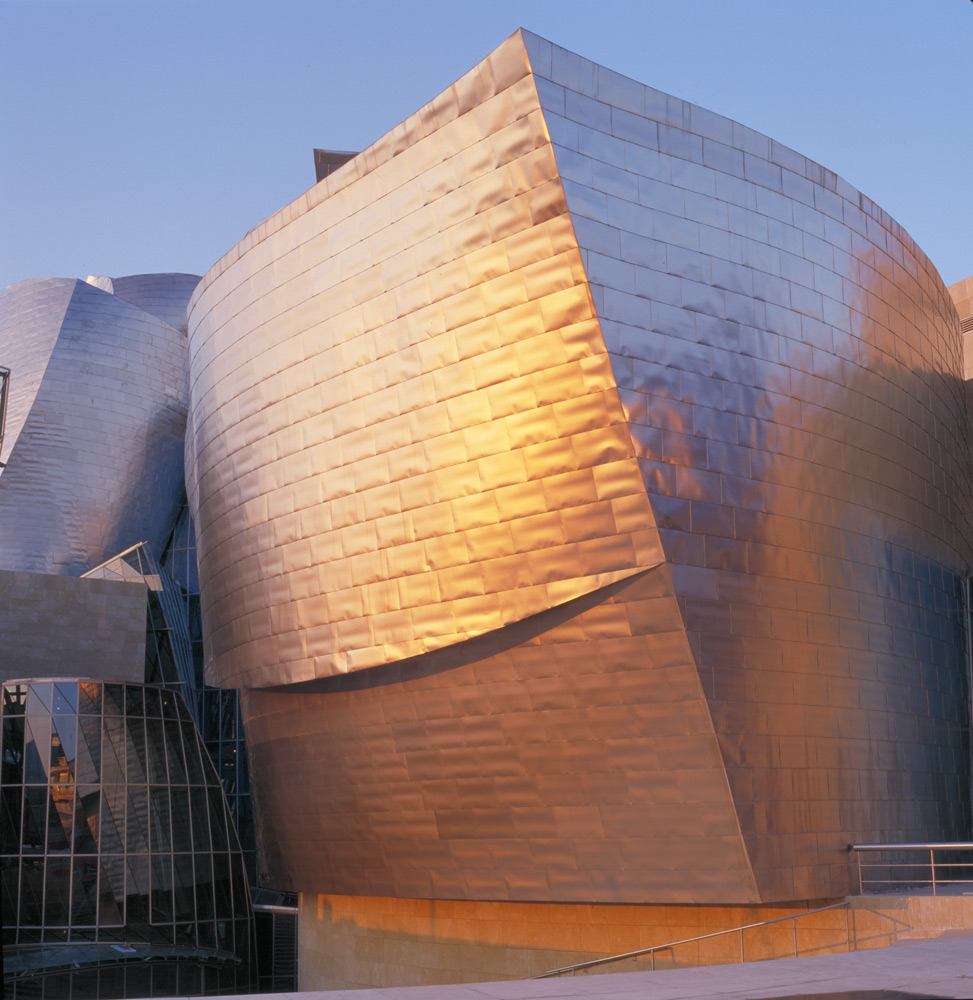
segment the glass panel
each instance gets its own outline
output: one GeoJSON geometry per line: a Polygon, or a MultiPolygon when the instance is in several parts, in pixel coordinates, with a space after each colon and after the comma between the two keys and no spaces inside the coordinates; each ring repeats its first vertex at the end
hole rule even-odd
{"type": "Polygon", "coordinates": [[[54,684],[53,701],[53,713],[57,715],[69,714],[76,715],[78,711],[78,683],[62,683],[54,684]]]}
{"type": "Polygon", "coordinates": [[[93,926],[96,921],[97,883],[97,858],[74,858],[73,870],[71,906],[71,924],[79,926],[93,926]]]}
{"type": "Polygon", "coordinates": [[[125,809],[126,790],[124,785],[101,785],[102,795],[99,850],[103,854],[122,854],[126,836],[125,809]]]}
{"type": "Polygon", "coordinates": [[[189,798],[187,789],[176,786],[170,787],[172,836],[172,851],[177,852],[190,851],[194,848],[189,805],[189,798]]]}
{"type": "Polygon", "coordinates": [[[135,716],[136,717],[144,715],[143,698],[143,690],[142,686],[129,684],[125,688],[125,714],[129,717],[135,716]]]}
{"type": "Polygon", "coordinates": [[[3,685],[3,713],[5,717],[9,716],[24,715],[27,696],[27,686],[19,684],[3,685]]]}
{"type": "Polygon", "coordinates": [[[50,781],[57,782],[68,782],[74,780],[73,767],[76,755],[77,729],[77,715],[72,715],[53,716],[52,722],[50,764],[50,781]]]}
{"type": "Polygon", "coordinates": [[[42,714],[27,717],[25,721],[24,748],[24,780],[26,784],[47,784],[48,772],[51,737],[50,728],[50,716],[42,714]]]}
{"type": "Polygon", "coordinates": [[[23,789],[20,785],[8,786],[0,788],[0,854],[19,854],[21,847],[20,833],[21,829],[21,811],[23,795],[23,789]]]}
{"type": "Polygon", "coordinates": [[[215,916],[220,919],[233,917],[232,893],[229,855],[224,853],[213,854],[214,897],[215,901],[215,916]]]}
{"type": "Polygon", "coordinates": [[[175,915],[177,921],[195,921],[194,881],[193,859],[191,854],[173,854],[173,868],[175,915]]]}
{"type": "Polygon", "coordinates": [[[159,688],[147,687],[144,692],[145,698],[145,712],[147,717],[160,718],[162,713],[159,688]]]}
{"type": "Polygon", "coordinates": [[[199,947],[216,949],[215,925],[213,921],[208,920],[197,923],[197,933],[199,941],[199,947]]]}
{"type": "Polygon", "coordinates": [[[235,794],[237,789],[237,759],[236,748],[233,743],[221,743],[218,759],[218,769],[223,788],[227,795],[235,794]]]}
{"type": "Polygon", "coordinates": [[[124,707],[124,689],[122,685],[118,684],[107,684],[103,686],[104,700],[104,711],[105,715],[123,716],[125,714],[124,707]]]}
{"type": "Polygon", "coordinates": [[[164,723],[165,738],[169,773],[169,780],[171,784],[187,784],[187,778],[184,763],[180,726],[175,722],[167,719],[164,723]]]}
{"type": "Polygon", "coordinates": [[[124,722],[122,717],[106,715],[104,719],[104,736],[102,744],[103,755],[102,766],[102,782],[106,784],[115,784],[124,783],[126,776],[125,762],[127,752],[126,748],[124,722]]]}
{"type": "Polygon", "coordinates": [[[14,857],[2,857],[0,861],[0,911],[3,915],[2,926],[2,941],[4,946],[12,945],[16,940],[18,884],[20,868],[19,858],[14,857]]]}
{"type": "Polygon", "coordinates": [[[191,788],[192,808],[193,849],[199,851],[210,851],[210,827],[208,815],[209,810],[207,792],[206,788],[191,788]]]}
{"type": "Polygon", "coordinates": [[[48,789],[46,785],[39,787],[28,787],[24,789],[23,839],[22,844],[23,853],[35,854],[44,852],[47,817],[48,789]]]}
{"type": "Polygon", "coordinates": [[[124,880],[124,858],[121,854],[115,855],[103,855],[101,859],[101,875],[99,889],[98,919],[101,926],[123,924],[123,906],[125,889],[124,880]]]}
{"type": "Polygon", "coordinates": [[[205,784],[206,780],[202,768],[201,748],[194,724],[186,722],[182,726],[183,741],[188,779],[190,784],[205,784]]]}
{"type": "Polygon", "coordinates": [[[237,792],[243,795],[249,795],[250,791],[250,786],[248,766],[244,743],[242,741],[237,744],[238,749],[237,770],[238,781],[237,792]]]}
{"type": "Polygon", "coordinates": [[[228,952],[233,952],[233,920],[217,919],[216,923],[217,947],[228,952]]]}
{"type": "Polygon", "coordinates": [[[168,784],[168,776],[166,766],[163,723],[160,718],[147,718],[146,723],[146,750],[148,765],[149,782],[153,784],[168,784]]]}
{"type": "Polygon", "coordinates": [[[79,725],[77,751],[74,768],[75,778],[76,783],[92,784],[100,781],[101,753],[101,717],[83,716],[78,719],[79,725]]]}
{"type": "Polygon", "coordinates": [[[44,864],[44,859],[25,859],[21,869],[20,926],[40,926],[42,922],[42,911],[44,864]]]}
{"type": "Polygon", "coordinates": [[[250,897],[243,862],[236,856],[230,856],[231,873],[233,892],[233,902],[235,913],[249,917],[250,911],[250,897]]]}
{"type": "Polygon", "coordinates": [[[172,873],[171,856],[167,854],[162,856],[152,856],[152,889],[151,894],[152,924],[171,923],[173,919],[172,873]]]}
{"type": "Polygon", "coordinates": [[[180,716],[179,706],[178,703],[179,699],[170,691],[163,690],[160,695],[163,715],[166,719],[177,720],[180,716]]]}
{"type": "Polygon", "coordinates": [[[128,854],[126,858],[126,915],[125,922],[128,929],[138,923],[148,923],[149,915],[149,873],[148,854],[128,854]]]}
{"type": "Polygon", "coordinates": [[[98,832],[100,808],[100,786],[78,786],[74,828],[74,853],[79,854],[95,854],[98,850],[98,832]]]}
{"type": "Polygon", "coordinates": [[[210,815],[210,822],[213,850],[223,852],[228,851],[227,828],[227,820],[225,800],[221,791],[217,789],[209,789],[210,815]]]}
{"type": "Polygon", "coordinates": [[[9,717],[5,716],[3,720],[2,769],[2,780],[4,784],[13,783],[21,783],[23,779],[24,727],[24,718],[19,716],[9,717]]]}
{"type": "Polygon", "coordinates": [[[69,924],[70,874],[71,870],[69,857],[49,857],[47,861],[46,881],[44,896],[45,900],[44,923],[46,927],[65,927],[69,924]]]}
{"type": "Polygon", "coordinates": [[[148,787],[144,785],[128,785],[127,791],[126,826],[127,826],[126,849],[128,853],[148,853],[149,845],[148,787]]]}
{"type": "Polygon", "coordinates": [[[220,739],[225,740],[234,740],[236,736],[237,712],[237,700],[236,691],[220,690],[220,739]]]}
{"type": "Polygon", "coordinates": [[[48,810],[47,854],[67,853],[70,849],[73,821],[75,788],[73,784],[50,785],[50,804],[48,810]]]}
{"type": "Polygon", "coordinates": [[[43,714],[51,712],[53,696],[53,685],[49,683],[31,683],[28,688],[27,715],[43,714]]]}
{"type": "Polygon", "coordinates": [[[128,716],[126,720],[127,724],[127,756],[128,778],[129,783],[147,784],[146,769],[145,744],[145,723],[141,718],[128,716]]]}
{"type": "Polygon", "coordinates": [[[169,815],[169,791],[167,786],[151,786],[150,791],[151,819],[151,848],[153,853],[162,853],[171,851],[170,835],[171,831],[169,815]]]}
{"type": "Polygon", "coordinates": [[[195,857],[197,918],[200,946],[207,947],[215,947],[216,943],[215,937],[213,884],[211,862],[211,854],[197,854],[195,857]]]}
{"type": "Polygon", "coordinates": [[[148,611],[147,620],[148,628],[152,631],[159,633],[168,631],[168,627],[166,621],[163,609],[157,592],[149,590],[148,595],[147,607],[148,611]]]}
{"type": "Polygon", "coordinates": [[[101,712],[102,685],[96,682],[81,682],[79,686],[79,713],[84,714],[99,715],[101,712]]]}

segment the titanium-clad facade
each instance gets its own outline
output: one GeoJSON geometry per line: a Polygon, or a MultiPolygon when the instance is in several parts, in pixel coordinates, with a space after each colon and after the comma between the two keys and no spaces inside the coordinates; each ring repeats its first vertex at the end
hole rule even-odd
{"type": "Polygon", "coordinates": [[[146,541],[158,553],[167,538],[182,492],[180,469],[186,416],[186,336],[142,309],[85,282],[66,279],[39,279],[16,283],[0,292],[3,365],[11,370],[10,393],[0,476],[0,568],[76,576],[137,542],[146,541]]]}
{"type": "Polygon", "coordinates": [[[970,832],[963,584],[970,567],[971,459],[959,316],[933,266],[893,219],[831,172],[749,129],[624,78],[521,31],[447,91],[248,235],[205,276],[191,302],[187,479],[197,532],[203,620],[212,679],[242,689],[262,850],[274,882],[300,891],[435,898],[622,902],[757,902],[837,895],[847,890],[849,841],[954,839],[970,832]]]}

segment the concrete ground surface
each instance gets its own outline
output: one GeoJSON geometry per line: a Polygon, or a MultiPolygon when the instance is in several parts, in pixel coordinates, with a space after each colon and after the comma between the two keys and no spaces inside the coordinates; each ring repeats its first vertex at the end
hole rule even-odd
{"type": "Polygon", "coordinates": [[[939,938],[902,941],[890,947],[840,954],[729,965],[659,971],[570,976],[539,980],[499,981],[476,984],[265,994],[268,1000],[435,1000],[570,1000],[580,997],[593,997],[599,1000],[702,1000],[706,998],[754,998],[798,1000],[808,997],[835,1000],[905,1000],[913,998],[973,998],[973,934],[951,934],[939,938]]]}

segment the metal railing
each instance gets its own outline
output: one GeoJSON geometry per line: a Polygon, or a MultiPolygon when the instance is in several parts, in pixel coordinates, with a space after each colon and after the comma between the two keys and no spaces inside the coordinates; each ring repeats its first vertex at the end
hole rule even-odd
{"type": "Polygon", "coordinates": [[[610,963],[647,956],[651,958],[651,971],[655,971],[655,957],[657,952],[700,941],[732,934],[739,934],[739,944],[740,964],[745,962],[744,932],[749,930],[787,921],[793,921],[793,935],[794,957],[798,957],[799,952],[796,922],[799,918],[845,906],[845,928],[846,946],[850,939],[850,932],[848,910],[851,901],[847,899],[833,904],[802,912],[687,938],[621,954],[591,960],[547,971],[531,978],[538,979],[558,976],[569,973],[573,976],[576,972],[610,963]]]}
{"type": "Polygon", "coordinates": [[[934,897],[942,886],[973,884],[973,842],[930,842],[902,844],[852,844],[849,848],[856,856],[860,894],[890,892],[898,890],[931,887],[934,897]],[[964,860],[937,860],[937,854],[954,854],[964,852],[969,856],[964,860]],[[863,854],[889,854],[893,860],[863,861],[863,854]]]}

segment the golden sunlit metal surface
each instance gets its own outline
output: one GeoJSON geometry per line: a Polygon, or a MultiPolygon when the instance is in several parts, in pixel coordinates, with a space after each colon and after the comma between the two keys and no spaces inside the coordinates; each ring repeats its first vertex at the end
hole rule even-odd
{"type": "Polygon", "coordinates": [[[963,581],[971,566],[971,462],[960,318],[933,266],[889,215],[832,173],[766,137],[519,32],[453,87],[253,231],[205,276],[190,307],[191,407],[187,456],[211,679],[241,689],[265,861],[275,883],[304,891],[472,899],[747,902],[836,896],[850,888],[846,844],[856,840],[946,840],[969,833],[963,581]]]}
{"type": "Polygon", "coordinates": [[[482,635],[661,563],[663,555],[567,210],[535,88],[521,51],[517,69],[505,65],[492,95],[467,86],[465,106],[450,92],[308,193],[306,212],[285,211],[259,227],[260,238],[235,261],[210,273],[193,307],[195,466],[199,489],[200,562],[211,653],[218,682],[255,686],[308,680],[388,663],[482,635]],[[407,134],[408,146],[390,159],[407,134]]]}

